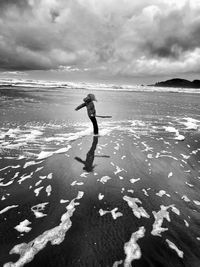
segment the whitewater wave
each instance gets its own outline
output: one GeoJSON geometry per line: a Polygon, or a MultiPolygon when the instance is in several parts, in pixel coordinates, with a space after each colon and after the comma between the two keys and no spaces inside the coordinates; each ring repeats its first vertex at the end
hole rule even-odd
{"type": "Polygon", "coordinates": [[[30,80],[0,78],[0,86],[2,90],[5,87],[9,87],[13,88],[18,87],[30,88],[51,89],[61,88],[72,89],[79,89],[96,91],[100,90],[101,91],[119,91],[136,92],[138,91],[143,92],[161,92],[184,93],[193,93],[197,94],[200,93],[200,89],[188,88],[177,88],[169,87],[171,88],[140,85],[126,85],[106,84],[102,83],[70,82],[52,81],[30,80]]]}

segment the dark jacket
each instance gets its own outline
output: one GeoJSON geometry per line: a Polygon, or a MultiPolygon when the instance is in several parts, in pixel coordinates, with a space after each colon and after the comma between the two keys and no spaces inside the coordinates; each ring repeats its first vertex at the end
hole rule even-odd
{"type": "Polygon", "coordinates": [[[94,117],[96,116],[96,112],[94,104],[90,97],[87,96],[87,97],[83,99],[84,103],[83,103],[76,108],[75,110],[78,110],[86,106],[88,115],[90,117],[94,117]]]}

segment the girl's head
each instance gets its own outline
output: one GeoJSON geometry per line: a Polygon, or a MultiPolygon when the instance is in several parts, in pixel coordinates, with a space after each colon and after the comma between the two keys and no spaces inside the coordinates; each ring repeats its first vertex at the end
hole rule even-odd
{"type": "Polygon", "coordinates": [[[97,101],[94,94],[88,94],[86,98],[82,99],[85,101],[83,102],[97,101]]]}

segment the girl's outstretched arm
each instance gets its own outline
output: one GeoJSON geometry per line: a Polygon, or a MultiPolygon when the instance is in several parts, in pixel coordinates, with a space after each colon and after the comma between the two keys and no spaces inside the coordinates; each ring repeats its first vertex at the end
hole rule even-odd
{"type": "Polygon", "coordinates": [[[76,111],[86,106],[86,103],[82,103],[82,104],[76,107],[75,109],[76,111]]]}

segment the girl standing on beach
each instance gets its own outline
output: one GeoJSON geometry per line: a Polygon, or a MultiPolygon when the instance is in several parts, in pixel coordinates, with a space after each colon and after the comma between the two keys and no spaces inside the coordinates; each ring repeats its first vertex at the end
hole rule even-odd
{"type": "Polygon", "coordinates": [[[91,121],[92,121],[94,133],[96,135],[98,135],[98,126],[96,118],[96,112],[95,107],[93,101],[97,101],[94,94],[88,94],[86,98],[83,99],[84,103],[83,103],[77,107],[76,106],[76,111],[86,106],[88,115],[91,121]]]}

